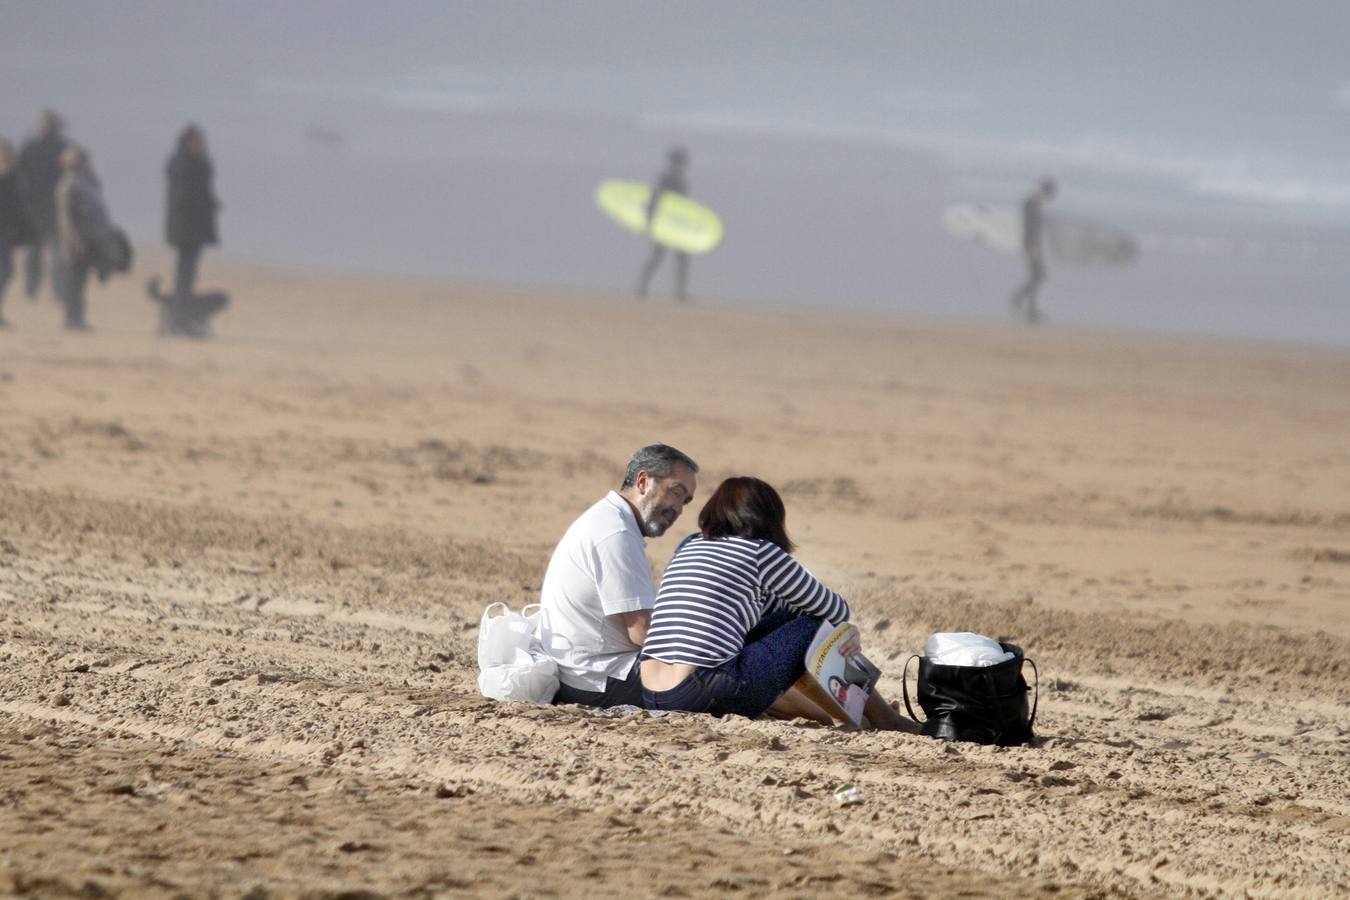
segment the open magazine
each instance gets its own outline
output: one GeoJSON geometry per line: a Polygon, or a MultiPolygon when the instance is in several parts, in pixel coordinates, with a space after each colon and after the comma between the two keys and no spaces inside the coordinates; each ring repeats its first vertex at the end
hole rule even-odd
{"type": "Polygon", "coordinates": [[[818,630],[805,655],[805,674],[799,684],[813,700],[838,718],[847,720],[856,727],[862,724],[864,707],[881,674],[880,670],[861,654],[846,658],[839,654],[839,647],[849,627],[847,623],[836,626],[824,621],[818,630]]]}

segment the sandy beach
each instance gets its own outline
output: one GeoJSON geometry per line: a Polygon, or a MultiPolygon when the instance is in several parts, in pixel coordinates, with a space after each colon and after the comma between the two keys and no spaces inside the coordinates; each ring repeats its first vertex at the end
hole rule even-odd
{"type": "MultiPolygon", "coordinates": [[[[90,288],[91,334],[64,334],[53,302],[29,303],[10,288],[0,363],[0,893],[49,897],[693,896],[1346,896],[1350,875],[1350,351],[803,312],[280,270],[207,257],[203,283],[228,287],[235,299],[209,342],[156,339],[140,276],[90,288]],[[902,667],[931,631],[972,630],[1016,641],[1040,666],[1038,746],[1004,749],[774,722],[497,704],[477,694],[477,620],[488,601],[533,602],[552,546],[577,513],[618,483],[628,453],[654,440],[674,444],[701,462],[700,498],[669,535],[648,544],[658,574],[713,486],[728,474],[758,474],[783,491],[799,559],[849,600],[888,695],[900,697],[902,667]],[[864,802],[840,808],[833,789],[852,780],[864,802]]],[[[167,260],[149,252],[140,272],[167,271],[167,260]]]]}

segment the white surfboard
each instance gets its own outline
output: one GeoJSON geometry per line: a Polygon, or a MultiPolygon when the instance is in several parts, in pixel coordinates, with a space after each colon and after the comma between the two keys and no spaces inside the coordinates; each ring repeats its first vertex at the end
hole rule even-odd
{"type": "MultiPolygon", "coordinates": [[[[1046,249],[1051,259],[1062,263],[1078,265],[1128,265],[1138,257],[1138,242],[1127,232],[1120,228],[1053,212],[1046,212],[1046,249]]],[[[943,228],[956,238],[983,244],[1003,254],[1014,256],[1022,254],[1022,218],[1020,209],[1012,206],[989,204],[963,203],[946,207],[942,214],[943,228]]]]}

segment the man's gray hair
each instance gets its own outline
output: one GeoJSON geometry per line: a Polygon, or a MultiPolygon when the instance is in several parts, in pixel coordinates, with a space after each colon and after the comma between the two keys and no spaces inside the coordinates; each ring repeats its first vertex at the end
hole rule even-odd
{"type": "Polygon", "coordinates": [[[687,466],[694,474],[699,471],[698,465],[686,454],[672,447],[662,444],[654,444],[643,447],[633,454],[629,461],[621,488],[633,487],[639,472],[645,471],[654,478],[664,478],[669,476],[677,463],[687,466]]]}

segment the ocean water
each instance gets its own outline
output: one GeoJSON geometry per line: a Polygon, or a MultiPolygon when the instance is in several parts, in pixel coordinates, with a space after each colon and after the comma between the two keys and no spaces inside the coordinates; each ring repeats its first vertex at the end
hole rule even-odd
{"type": "Polygon", "coordinates": [[[1350,64],[1350,7],[1329,1],[1287,5],[1038,3],[1002,5],[854,4],[827,17],[816,4],[431,4],[256,3],[189,5],[133,0],[123,4],[14,4],[0,33],[0,134],[17,140],[44,105],[61,108],[75,138],[91,149],[116,218],[140,241],[160,239],[164,161],[183,122],[202,123],[217,163],[224,249],[235,256],[287,265],[628,292],[647,248],[596,212],[590,194],[603,177],[652,178],[674,142],[690,148],[693,193],[724,216],[724,245],[693,262],[692,292],[706,302],[850,308],[874,313],[994,321],[1008,317],[1007,298],[1022,275],[1020,261],[950,237],[940,226],[941,209],[954,202],[1016,203],[1041,175],[1054,175],[1062,188],[1051,208],[1129,229],[1143,248],[1137,264],[1120,268],[1053,268],[1041,299],[1052,323],[1350,346],[1350,64]]]}

